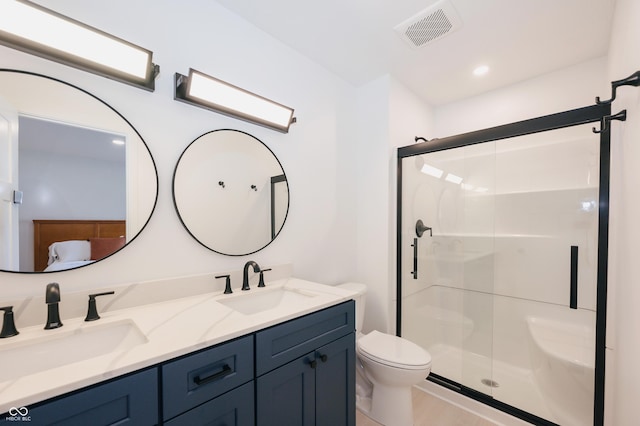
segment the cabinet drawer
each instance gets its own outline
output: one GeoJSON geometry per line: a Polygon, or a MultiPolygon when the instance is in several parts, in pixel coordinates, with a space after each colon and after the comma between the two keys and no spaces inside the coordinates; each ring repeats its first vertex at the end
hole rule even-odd
{"type": "Polygon", "coordinates": [[[202,351],[168,363],[162,366],[162,396],[164,420],[169,419],[253,379],[253,336],[247,336],[237,340],[202,351]]]}
{"type": "MultiPolygon", "coordinates": [[[[28,415],[30,419],[29,423],[16,422],[14,424],[74,426],[100,425],[154,425],[158,423],[158,394],[157,379],[158,373],[156,367],[147,370],[79,391],[44,403],[33,408],[29,407],[28,415]]],[[[3,415],[0,424],[11,424],[15,422],[10,421],[2,422],[7,418],[3,415]]]]}
{"type": "Polygon", "coordinates": [[[355,331],[354,302],[350,301],[265,329],[256,333],[256,375],[259,376],[297,358],[347,334],[355,331]]]}
{"type": "Polygon", "coordinates": [[[164,423],[165,426],[197,426],[201,425],[214,426],[252,426],[255,424],[254,403],[254,382],[252,381],[199,406],[164,423]]]}

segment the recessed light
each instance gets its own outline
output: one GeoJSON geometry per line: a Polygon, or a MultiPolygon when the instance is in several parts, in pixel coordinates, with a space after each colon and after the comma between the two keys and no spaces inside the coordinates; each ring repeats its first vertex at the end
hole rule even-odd
{"type": "Polygon", "coordinates": [[[476,76],[482,76],[488,73],[489,69],[490,68],[486,65],[482,65],[477,67],[473,70],[473,74],[476,76]]]}
{"type": "Polygon", "coordinates": [[[125,141],[120,139],[115,139],[111,142],[113,142],[113,144],[118,145],[125,145],[125,141]]]}

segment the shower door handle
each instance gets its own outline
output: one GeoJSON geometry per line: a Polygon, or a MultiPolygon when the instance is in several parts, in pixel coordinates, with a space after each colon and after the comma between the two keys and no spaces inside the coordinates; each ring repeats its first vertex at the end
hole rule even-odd
{"type": "Polygon", "coordinates": [[[414,279],[417,279],[418,275],[418,240],[419,239],[415,238],[413,240],[413,244],[411,245],[413,248],[413,269],[411,273],[414,279]]]}
{"type": "Polygon", "coordinates": [[[577,295],[578,287],[578,246],[571,246],[570,283],[570,300],[569,307],[572,309],[577,309],[578,305],[577,295]]]}

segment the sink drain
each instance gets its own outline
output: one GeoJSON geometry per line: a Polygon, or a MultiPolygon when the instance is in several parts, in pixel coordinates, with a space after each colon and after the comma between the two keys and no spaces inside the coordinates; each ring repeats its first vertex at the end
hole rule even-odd
{"type": "Polygon", "coordinates": [[[483,384],[490,387],[495,388],[499,387],[499,383],[493,380],[489,379],[482,379],[481,382],[483,384]]]}

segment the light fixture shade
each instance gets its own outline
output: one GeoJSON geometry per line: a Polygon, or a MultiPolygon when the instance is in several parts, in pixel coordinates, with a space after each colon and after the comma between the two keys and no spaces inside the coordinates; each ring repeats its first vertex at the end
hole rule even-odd
{"type": "Polygon", "coordinates": [[[152,52],[60,14],[25,0],[2,1],[0,16],[0,44],[116,80],[152,91],[155,87],[155,80],[160,68],[152,62],[152,52]]]}
{"type": "Polygon", "coordinates": [[[293,117],[294,110],[288,107],[228,83],[190,68],[188,77],[176,72],[175,79],[175,99],[181,101],[208,109],[213,111],[282,132],[287,133],[291,124],[297,120],[293,117]]]}

